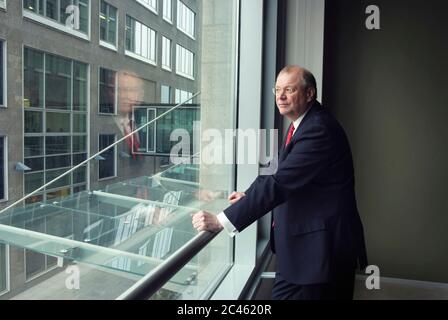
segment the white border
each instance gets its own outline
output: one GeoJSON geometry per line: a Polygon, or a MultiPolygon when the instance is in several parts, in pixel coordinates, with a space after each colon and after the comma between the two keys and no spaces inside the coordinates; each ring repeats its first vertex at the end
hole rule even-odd
{"type": "Polygon", "coordinates": [[[57,22],[52,21],[52,20],[30,11],[22,6],[22,11],[23,17],[58,30],[68,34],[82,39],[90,42],[91,28],[91,5],[92,1],[89,1],[89,7],[88,5],[89,10],[88,15],[89,15],[88,32],[87,34],[69,28],[64,25],[57,22]]]}

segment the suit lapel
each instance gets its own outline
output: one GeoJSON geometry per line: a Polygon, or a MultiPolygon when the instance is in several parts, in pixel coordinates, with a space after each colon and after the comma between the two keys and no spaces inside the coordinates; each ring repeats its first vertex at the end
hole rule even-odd
{"type": "MultiPolygon", "coordinates": [[[[299,126],[296,130],[292,138],[291,143],[287,146],[285,146],[285,142],[283,142],[279,158],[279,163],[283,161],[289,153],[291,151],[294,140],[297,139],[300,135],[307,120],[310,116],[313,113],[321,106],[319,102],[316,101],[305,116],[303,120],[301,122],[299,126]]],[[[285,138],[284,141],[286,140],[285,138]]]]}

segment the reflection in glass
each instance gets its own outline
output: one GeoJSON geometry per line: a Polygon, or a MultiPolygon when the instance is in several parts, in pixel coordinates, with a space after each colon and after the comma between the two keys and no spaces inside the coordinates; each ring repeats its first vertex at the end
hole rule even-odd
{"type": "Polygon", "coordinates": [[[26,173],[25,176],[25,191],[26,193],[30,193],[34,191],[44,185],[44,174],[43,172],[40,172],[36,173],[26,173]]]}
{"type": "Polygon", "coordinates": [[[87,73],[88,67],[86,64],[74,61],[73,64],[73,111],[87,111],[88,102],[87,97],[88,97],[87,90],[87,73]]]}
{"type": "Polygon", "coordinates": [[[54,137],[46,137],[45,142],[46,140],[46,154],[49,155],[60,154],[69,153],[71,152],[70,143],[70,137],[62,136],[58,136],[54,137]]]}
{"type": "MultiPolygon", "coordinates": [[[[116,146],[100,154],[106,160],[99,161],[99,179],[103,179],[116,176],[115,167],[115,162],[116,146]]],[[[102,150],[115,142],[115,135],[99,134],[99,150],[102,150]]]]}
{"type": "Polygon", "coordinates": [[[25,111],[25,133],[42,133],[43,131],[43,113],[39,111],[25,111]]]}
{"type": "Polygon", "coordinates": [[[46,131],[48,133],[69,133],[70,131],[70,114],[68,113],[64,113],[46,112],[46,122],[47,126],[46,131]]]}
{"type": "Polygon", "coordinates": [[[99,69],[100,77],[100,84],[99,88],[100,92],[99,93],[100,97],[99,104],[99,112],[106,114],[115,114],[116,94],[116,72],[108,69],[101,68],[99,69]]]}
{"type": "Polygon", "coordinates": [[[24,53],[24,107],[30,107],[41,108],[43,107],[44,89],[44,79],[43,74],[44,57],[43,53],[28,48],[24,48],[24,53]]]}
{"type": "Polygon", "coordinates": [[[45,78],[46,92],[45,96],[46,106],[47,109],[58,109],[71,110],[71,64],[70,60],[60,57],[48,54],[46,54],[45,57],[46,74],[45,78]]]}
{"type": "Polygon", "coordinates": [[[25,137],[24,140],[24,148],[25,146],[24,153],[25,157],[36,156],[42,155],[44,154],[43,141],[43,137],[25,137]]]}

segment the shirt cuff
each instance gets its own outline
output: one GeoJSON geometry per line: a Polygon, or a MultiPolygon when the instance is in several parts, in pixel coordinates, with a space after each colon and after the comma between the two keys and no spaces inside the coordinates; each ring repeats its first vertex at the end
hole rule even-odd
{"type": "Polygon", "coordinates": [[[238,232],[238,231],[230,221],[227,217],[224,212],[222,212],[217,215],[218,222],[219,221],[229,235],[230,237],[234,237],[238,232]]]}

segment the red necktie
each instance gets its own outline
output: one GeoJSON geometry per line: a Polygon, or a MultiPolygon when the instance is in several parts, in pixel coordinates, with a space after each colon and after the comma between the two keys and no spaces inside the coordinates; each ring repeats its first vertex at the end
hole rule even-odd
{"type": "Polygon", "coordinates": [[[291,124],[288,132],[286,141],[285,146],[289,146],[287,145],[291,142],[294,132],[294,126],[295,125],[291,124]]]}

